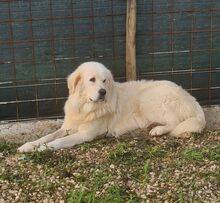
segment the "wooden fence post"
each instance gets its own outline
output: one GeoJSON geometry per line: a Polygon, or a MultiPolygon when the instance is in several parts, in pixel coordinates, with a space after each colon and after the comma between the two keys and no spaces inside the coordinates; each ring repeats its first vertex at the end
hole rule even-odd
{"type": "Polygon", "coordinates": [[[136,0],[127,0],[127,5],[126,24],[126,79],[129,80],[136,80],[136,43],[135,39],[136,33],[136,0]]]}

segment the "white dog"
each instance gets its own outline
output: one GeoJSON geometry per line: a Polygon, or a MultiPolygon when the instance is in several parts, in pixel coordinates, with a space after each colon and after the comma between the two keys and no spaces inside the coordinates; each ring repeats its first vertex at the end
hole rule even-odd
{"type": "Polygon", "coordinates": [[[65,111],[65,116],[63,125],[59,130],[35,141],[26,143],[17,150],[20,152],[30,152],[36,150],[40,151],[47,148],[56,150],[58,149],[71,147],[78,144],[92,140],[98,136],[104,134],[110,134],[117,137],[127,132],[140,128],[144,128],[154,123],[161,124],[150,130],[150,136],[157,136],[168,133],[173,136],[178,137],[184,137],[184,133],[189,132],[201,132],[205,126],[205,119],[203,110],[197,101],[190,94],[174,83],[169,81],[134,81],[122,83],[114,82],[111,72],[103,65],[97,62],[87,62],[79,66],[68,78],[69,96],[64,107],[65,111]]]}

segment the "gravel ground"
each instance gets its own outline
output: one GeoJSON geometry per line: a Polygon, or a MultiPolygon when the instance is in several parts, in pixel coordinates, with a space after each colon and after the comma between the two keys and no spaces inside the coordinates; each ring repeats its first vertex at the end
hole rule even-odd
{"type": "Polygon", "coordinates": [[[1,121],[0,124],[0,141],[7,141],[17,143],[24,143],[28,141],[32,141],[38,139],[38,138],[48,134],[55,131],[57,129],[62,125],[63,120],[59,119],[60,120],[44,120],[36,121],[16,122],[9,122],[1,121]]]}
{"type": "Polygon", "coordinates": [[[191,138],[187,139],[178,139],[167,136],[157,137],[149,137],[147,131],[143,131],[139,130],[131,133],[124,139],[104,138],[87,143],[65,150],[38,152],[27,154],[17,154],[16,151],[18,144],[0,141],[0,202],[41,202],[45,203],[50,202],[123,202],[215,202],[220,202],[220,131],[207,131],[202,134],[193,134],[191,138]]]}

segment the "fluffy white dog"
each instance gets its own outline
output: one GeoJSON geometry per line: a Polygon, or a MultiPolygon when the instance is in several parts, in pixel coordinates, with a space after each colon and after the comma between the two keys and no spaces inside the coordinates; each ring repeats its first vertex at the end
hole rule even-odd
{"type": "Polygon", "coordinates": [[[190,94],[174,83],[169,81],[134,81],[122,83],[114,82],[111,72],[103,65],[97,62],[88,62],[80,65],[68,78],[69,96],[65,104],[65,116],[63,125],[59,130],[35,141],[27,143],[18,148],[18,152],[30,152],[34,150],[43,150],[47,148],[56,150],[58,149],[71,147],[78,144],[92,140],[100,135],[109,134],[117,137],[127,132],[140,128],[145,128],[154,123],[160,124],[149,131],[151,136],[157,136],[168,133],[173,136],[178,137],[184,137],[187,132],[201,132],[205,126],[206,123],[203,110],[197,101],[190,94]]]}

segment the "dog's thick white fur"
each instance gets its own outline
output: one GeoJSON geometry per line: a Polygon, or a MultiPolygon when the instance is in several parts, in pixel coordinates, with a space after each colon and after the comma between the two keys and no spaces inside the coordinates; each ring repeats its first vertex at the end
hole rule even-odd
{"type": "Polygon", "coordinates": [[[17,150],[20,152],[30,152],[36,150],[43,150],[47,148],[57,150],[55,149],[67,148],[85,142],[90,141],[102,134],[110,134],[117,137],[127,132],[140,128],[144,128],[154,123],[160,124],[149,131],[151,136],[156,136],[169,133],[171,135],[177,137],[183,137],[186,132],[201,132],[205,126],[205,119],[203,110],[197,101],[190,94],[174,83],[169,81],[134,81],[122,83],[114,82],[111,72],[103,65],[97,62],[87,62],[79,66],[68,78],[69,96],[64,107],[65,111],[65,116],[63,125],[59,130],[35,141],[26,143],[17,150]]]}

